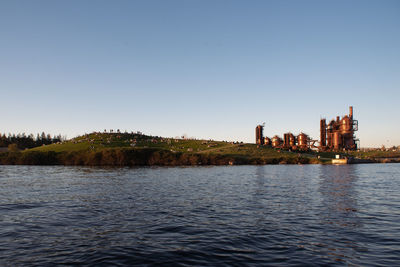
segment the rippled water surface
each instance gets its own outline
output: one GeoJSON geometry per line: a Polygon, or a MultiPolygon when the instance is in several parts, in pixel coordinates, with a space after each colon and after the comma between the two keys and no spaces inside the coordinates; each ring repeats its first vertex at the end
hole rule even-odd
{"type": "Polygon", "coordinates": [[[116,265],[233,266],[349,265],[364,266],[399,266],[400,259],[400,164],[371,164],[365,165],[330,166],[315,165],[297,166],[238,166],[222,167],[109,169],[76,167],[10,166],[0,166],[0,265],[4,266],[103,265],[116,265]]]}

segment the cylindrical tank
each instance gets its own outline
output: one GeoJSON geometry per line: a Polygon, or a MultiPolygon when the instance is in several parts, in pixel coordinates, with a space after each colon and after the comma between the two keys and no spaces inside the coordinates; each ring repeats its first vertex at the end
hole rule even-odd
{"type": "Polygon", "coordinates": [[[282,140],[279,136],[275,135],[272,139],[271,141],[272,145],[272,147],[279,147],[281,145],[282,141],[282,140]]]}
{"type": "Polygon", "coordinates": [[[263,135],[263,126],[261,125],[257,125],[255,132],[256,130],[256,144],[261,145],[263,145],[264,140],[263,135]]]}
{"type": "Polygon", "coordinates": [[[349,133],[352,129],[352,125],[351,120],[348,116],[344,116],[341,121],[341,128],[342,134],[349,133]]]}
{"type": "Polygon", "coordinates": [[[322,147],[326,147],[326,119],[321,119],[320,124],[320,146],[322,147]]]}
{"type": "Polygon", "coordinates": [[[291,132],[289,135],[289,145],[292,147],[296,145],[296,141],[295,137],[291,132]]]}
{"type": "Polygon", "coordinates": [[[338,132],[334,132],[333,137],[333,145],[335,150],[339,150],[340,146],[341,134],[338,132]]]}
{"type": "Polygon", "coordinates": [[[284,147],[289,148],[290,148],[296,145],[296,141],[295,136],[291,133],[286,133],[285,132],[283,141],[284,143],[284,147]]]}
{"type": "Polygon", "coordinates": [[[334,130],[335,122],[333,119],[332,122],[331,120],[327,127],[327,147],[330,149],[334,148],[333,147],[333,134],[334,130]]]}
{"type": "Polygon", "coordinates": [[[300,148],[307,148],[308,144],[308,135],[304,134],[305,133],[300,133],[297,137],[297,143],[300,148]]]}
{"type": "Polygon", "coordinates": [[[346,134],[342,136],[342,137],[344,143],[342,145],[344,148],[350,150],[355,148],[355,144],[353,134],[346,134]]]}
{"type": "Polygon", "coordinates": [[[287,148],[289,147],[289,137],[290,133],[285,133],[283,136],[283,146],[287,148]]]}
{"type": "Polygon", "coordinates": [[[264,140],[264,145],[269,146],[271,145],[271,139],[267,137],[265,137],[264,140]]]}

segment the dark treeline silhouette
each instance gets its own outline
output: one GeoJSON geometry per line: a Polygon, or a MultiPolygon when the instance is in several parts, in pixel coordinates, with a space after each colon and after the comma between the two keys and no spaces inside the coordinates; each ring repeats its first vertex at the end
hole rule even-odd
{"type": "Polygon", "coordinates": [[[59,142],[63,140],[64,139],[60,136],[62,135],[56,135],[52,136],[49,134],[45,134],[43,131],[41,135],[37,134],[36,137],[32,134],[26,135],[25,133],[19,134],[0,134],[0,147],[7,147],[12,144],[16,144],[19,149],[31,148],[39,146],[46,145],[59,142]]]}
{"type": "Polygon", "coordinates": [[[167,150],[147,149],[106,149],[99,151],[83,151],[61,152],[48,151],[48,152],[33,151],[21,152],[10,152],[0,153],[0,164],[9,165],[70,165],[93,166],[171,166],[194,165],[231,165],[254,164],[303,164],[312,163],[309,158],[301,157],[296,157],[292,158],[288,157],[269,158],[265,159],[256,157],[252,158],[244,157],[237,155],[202,154],[190,153],[175,153],[167,150]]]}

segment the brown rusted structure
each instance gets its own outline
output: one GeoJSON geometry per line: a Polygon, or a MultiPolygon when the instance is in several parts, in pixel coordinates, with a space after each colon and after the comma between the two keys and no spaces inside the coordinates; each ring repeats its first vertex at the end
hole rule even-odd
{"type": "Polygon", "coordinates": [[[301,133],[297,136],[297,144],[299,149],[303,150],[307,150],[309,148],[308,141],[309,138],[307,134],[301,133]]]}
{"type": "Polygon", "coordinates": [[[326,147],[326,119],[321,119],[320,122],[320,146],[322,147],[326,147]]]}
{"type": "Polygon", "coordinates": [[[255,128],[256,134],[256,144],[261,145],[265,144],[264,143],[263,131],[264,125],[257,125],[256,130],[255,128]]]}
{"type": "Polygon", "coordinates": [[[272,146],[274,148],[282,149],[303,150],[315,149],[332,151],[351,150],[355,150],[359,147],[358,140],[353,133],[358,130],[358,121],[353,119],[353,108],[351,105],[349,109],[349,114],[342,117],[338,116],[327,124],[325,118],[320,120],[320,137],[319,146],[315,146],[318,141],[311,138],[306,134],[302,133],[296,136],[289,132],[284,134],[283,139],[276,135],[270,139],[270,138],[262,136],[265,123],[256,127],[256,144],[272,146]]]}
{"type": "Polygon", "coordinates": [[[269,137],[265,137],[264,140],[264,145],[269,146],[271,146],[271,139],[269,137]]]}
{"type": "Polygon", "coordinates": [[[320,149],[323,150],[336,150],[334,151],[343,150],[357,150],[357,141],[359,140],[354,137],[354,132],[358,130],[358,121],[353,119],[353,108],[351,105],[349,109],[349,115],[342,116],[342,120],[338,115],[335,120],[331,120],[327,126],[326,119],[321,119],[320,124],[320,149]]]}
{"type": "Polygon", "coordinates": [[[275,135],[271,140],[272,147],[276,148],[281,147],[282,141],[282,140],[279,136],[275,135]]]}
{"type": "Polygon", "coordinates": [[[294,148],[296,145],[296,140],[295,136],[291,133],[285,133],[284,136],[283,143],[283,147],[286,148],[294,148]]]}

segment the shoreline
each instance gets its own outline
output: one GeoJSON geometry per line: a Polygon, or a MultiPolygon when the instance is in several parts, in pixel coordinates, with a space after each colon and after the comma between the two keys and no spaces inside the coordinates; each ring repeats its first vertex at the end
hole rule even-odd
{"type": "Polygon", "coordinates": [[[217,166],[250,165],[302,165],[309,164],[332,165],[337,165],[383,163],[400,163],[400,158],[397,157],[393,158],[388,157],[382,158],[367,159],[351,158],[344,163],[334,164],[330,158],[317,158],[299,154],[295,156],[291,155],[282,155],[278,157],[253,157],[249,155],[216,154],[172,152],[163,150],[149,149],[107,149],[109,150],[93,151],[59,152],[51,151],[4,152],[0,153],[0,165],[35,165],[40,166],[44,165],[51,166],[92,166],[115,167],[157,166],[164,166],[168,167],[175,166],[217,166]]]}
{"type": "Polygon", "coordinates": [[[336,158],[343,159],[353,159],[346,163],[356,164],[400,162],[400,151],[347,151],[335,152],[329,151],[297,150],[285,149],[240,142],[230,142],[224,141],[170,138],[144,135],[140,133],[107,133],[93,132],[69,140],[18,151],[0,151],[0,165],[53,165],[76,166],[194,166],[245,165],[308,164],[333,164],[332,159],[336,158]]]}

